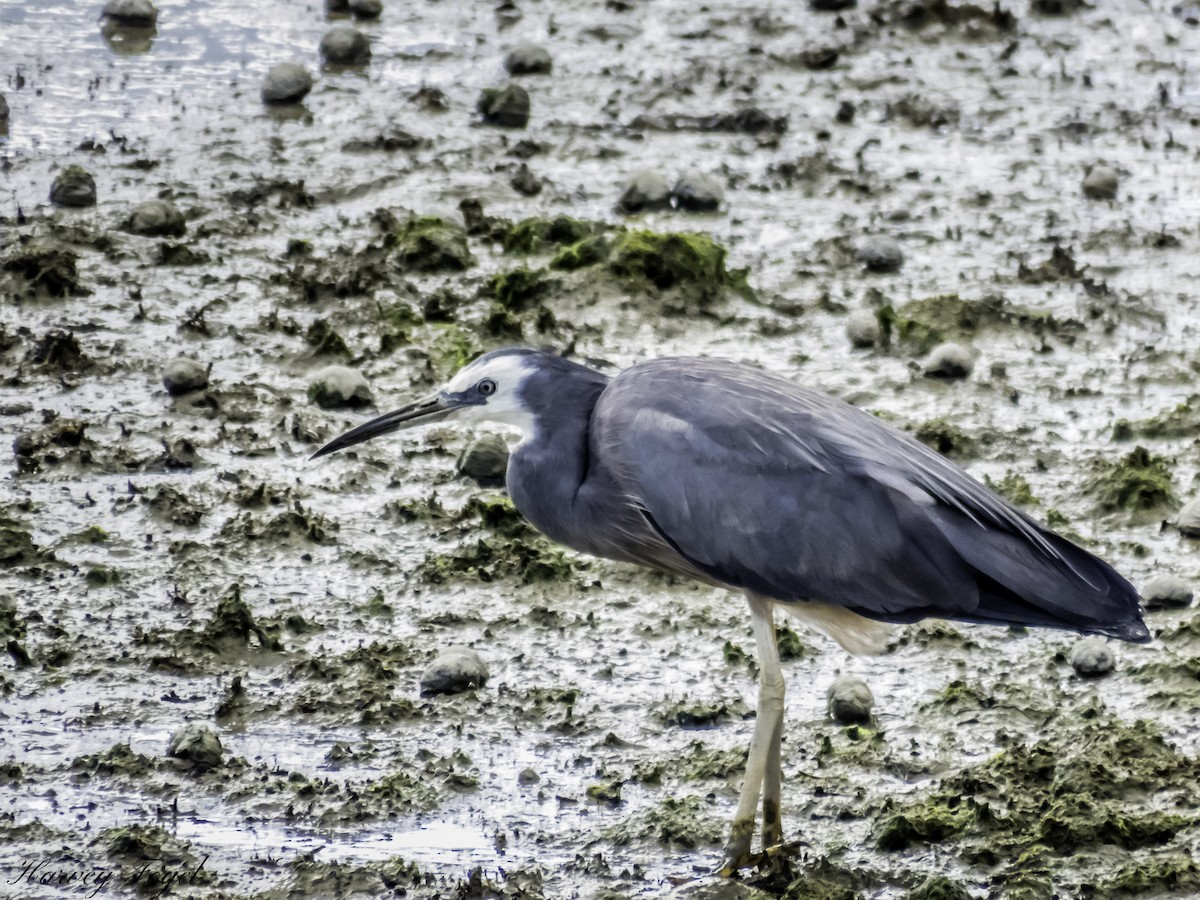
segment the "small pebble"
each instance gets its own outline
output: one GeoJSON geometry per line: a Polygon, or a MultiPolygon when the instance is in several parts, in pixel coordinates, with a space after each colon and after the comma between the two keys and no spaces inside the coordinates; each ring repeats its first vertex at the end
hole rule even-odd
{"type": "Polygon", "coordinates": [[[207,387],[209,379],[209,368],[193,359],[181,356],[170,360],[164,369],[162,378],[163,384],[169,394],[173,396],[180,396],[207,387]]]}
{"type": "Polygon", "coordinates": [[[477,111],[482,115],[484,122],[502,127],[513,128],[523,128],[527,126],[530,115],[530,100],[528,92],[518,85],[511,84],[498,88],[484,88],[477,103],[477,111]]]}
{"type": "Polygon", "coordinates": [[[957,343],[947,342],[937,346],[930,353],[922,366],[925,376],[952,379],[968,377],[972,373],[974,366],[974,357],[970,351],[957,343]]]}
{"type": "Polygon", "coordinates": [[[64,207],[86,207],[95,205],[97,198],[96,186],[93,176],[85,169],[75,164],[62,170],[53,181],[50,193],[50,199],[53,204],[64,207]]]}
{"type": "Polygon", "coordinates": [[[633,174],[624,185],[617,207],[624,213],[632,213],[670,208],[671,188],[665,176],[658,171],[646,169],[633,174]]]}
{"type": "Polygon", "coordinates": [[[846,334],[852,345],[857,348],[869,348],[877,345],[882,338],[882,330],[877,316],[873,310],[861,309],[851,314],[847,321],[846,328],[846,334]]]}
{"type": "Polygon", "coordinates": [[[356,408],[368,405],[372,402],[372,394],[367,380],[359,371],[345,366],[333,365],[322,368],[314,373],[308,388],[308,399],[324,409],[356,408]]]}
{"type": "Polygon", "coordinates": [[[1141,593],[1147,610],[1186,608],[1191,605],[1194,595],[1193,591],[1189,584],[1178,576],[1171,573],[1162,573],[1151,578],[1142,589],[1141,593]]]}
{"type": "Polygon", "coordinates": [[[522,785],[531,785],[540,782],[540,777],[536,770],[528,766],[518,774],[518,783],[522,785]]]}
{"type": "Polygon", "coordinates": [[[1069,651],[1068,661],[1078,676],[1088,678],[1102,677],[1112,671],[1115,665],[1115,657],[1110,645],[1101,637],[1087,637],[1078,641],[1069,651]]]}
{"type": "Polygon", "coordinates": [[[544,48],[531,42],[522,42],[511,49],[504,58],[504,67],[509,74],[514,76],[532,74],[549,74],[552,70],[552,60],[548,51],[544,48]]]}
{"type": "Polygon", "coordinates": [[[526,163],[522,162],[510,178],[510,185],[518,192],[526,196],[534,196],[542,191],[542,181],[535,176],[526,163]]]}
{"type": "Polygon", "coordinates": [[[510,452],[504,439],[498,435],[484,435],[471,442],[466,448],[457,462],[457,468],[460,473],[476,480],[483,486],[492,486],[502,484],[505,479],[510,452]]]}
{"type": "Polygon", "coordinates": [[[137,205],[126,219],[125,226],[128,231],[145,236],[165,236],[180,237],[186,232],[186,223],[182,214],[171,202],[164,200],[150,200],[137,205]]]}
{"type": "Polygon", "coordinates": [[[692,171],[684,174],[677,181],[672,190],[672,194],[678,208],[689,211],[710,212],[718,210],[725,198],[723,189],[715,178],[700,172],[692,171]]]}
{"type": "Polygon", "coordinates": [[[102,16],[120,25],[135,27],[151,27],[156,24],[158,12],[153,3],[148,0],[108,0],[103,9],[102,16]]]}
{"type": "Polygon", "coordinates": [[[175,731],[171,736],[167,751],[167,756],[191,762],[197,769],[204,771],[220,766],[222,761],[222,746],[218,735],[207,725],[200,723],[191,723],[175,731]]]}
{"type": "Polygon", "coordinates": [[[298,103],[312,90],[313,78],[305,66],[294,62],[283,62],[272,66],[264,77],[261,88],[261,99],[266,103],[298,103]]]}
{"type": "Polygon", "coordinates": [[[896,239],[886,235],[866,236],[860,241],[856,249],[856,260],[869,270],[875,272],[896,272],[903,266],[904,258],[903,252],[899,243],[896,239]]]}
{"type": "Polygon", "coordinates": [[[867,684],[860,679],[848,676],[839,676],[827,690],[827,701],[828,713],[833,720],[841,724],[864,723],[870,721],[873,704],[873,696],[867,684]]]}
{"type": "Polygon", "coordinates": [[[420,691],[423,696],[460,693],[483,686],[488,678],[488,671],[482,659],[476,651],[464,646],[453,646],[439,654],[420,676],[420,691]]]}
{"type": "Polygon", "coordinates": [[[371,55],[370,43],[366,35],[351,26],[345,25],[337,25],[330,29],[322,38],[320,44],[320,55],[325,64],[350,66],[363,65],[369,62],[371,55]]]}
{"type": "Polygon", "coordinates": [[[379,18],[383,11],[383,7],[382,0],[349,0],[348,6],[349,10],[355,17],[363,19],[372,19],[379,18]]]}
{"type": "Polygon", "coordinates": [[[1200,538],[1200,497],[1190,501],[1182,507],[1175,520],[1176,526],[1182,535],[1193,538],[1200,538]]]}
{"type": "Polygon", "coordinates": [[[1119,186],[1119,174],[1111,167],[1103,164],[1099,164],[1092,167],[1087,173],[1082,183],[1082,189],[1085,196],[1092,199],[1111,200],[1116,197],[1119,186]]]}

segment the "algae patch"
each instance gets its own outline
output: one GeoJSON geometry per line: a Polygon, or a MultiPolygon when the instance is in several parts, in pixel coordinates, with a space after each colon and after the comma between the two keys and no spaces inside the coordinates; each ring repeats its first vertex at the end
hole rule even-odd
{"type": "Polygon", "coordinates": [[[876,828],[876,845],[882,850],[896,853],[916,845],[954,843],[955,852],[974,866],[999,867],[1012,874],[1036,867],[1043,856],[1075,857],[1085,865],[1111,846],[1127,850],[1175,846],[1176,839],[1199,824],[1194,810],[1200,797],[1200,762],[1171,746],[1148,721],[1128,724],[1093,708],[1084,712],[1085,724],[1037,741],[1008,748],[988,760],[943,779],[935,788],[914,801],[892,802],[876,828]]]}
{"type": "Polygon", "coordinates": [[[1097,459],[1092,463],[1093,473],[1084,488],[1093,496],[1101,509],[1108,512],[1125,510],[1135,513],[1146,513],[1161,510],[1177,503],[1172,488],[1172,478],[1168,459],[1153,454],[1144,447],[1138,445],[1133,451],[1116,461],[1097,459]]]}

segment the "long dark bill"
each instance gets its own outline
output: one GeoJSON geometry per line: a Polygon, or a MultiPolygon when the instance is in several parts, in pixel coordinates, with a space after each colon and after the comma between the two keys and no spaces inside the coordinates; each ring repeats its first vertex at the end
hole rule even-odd
{"type": "Polygon", "coordinates": [[[448,415],[461,405],[445,394],[438,394],[415,402],[366,422],[330,441],[313,454],[309,459],[315,459],[366,441],[381,435],[391,433],[415,425],[438,421],[448,415]]]}

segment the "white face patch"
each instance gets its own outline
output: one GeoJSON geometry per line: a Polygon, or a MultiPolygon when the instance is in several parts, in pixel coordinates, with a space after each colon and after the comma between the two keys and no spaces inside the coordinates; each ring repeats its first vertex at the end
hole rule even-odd
{"type": "Polygon", "coordinates": [[[495,392],[487,397],[486,404],[463,407],[454,414],[454,419],[462,421],[491,421],[514,426],[522,432],[524,441],[532,438],[535,428],[535,417],[519,404],[519,386],[532,370],[525,365],[525,357],[518,355],[506,355],[486,360],[479,360],[463,368],[447,384],[443,390],[450,393],[460,393],[473,388],[484,379],[491,379],[496,385],[495,392]]]}

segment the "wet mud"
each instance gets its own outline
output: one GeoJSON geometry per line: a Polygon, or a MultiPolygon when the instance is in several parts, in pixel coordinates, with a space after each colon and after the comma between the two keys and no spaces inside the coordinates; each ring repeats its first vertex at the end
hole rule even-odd
{"type": "Polygon", "coordinates": [[[310,3],[161,0],[154,24],[130,26],[77,3],[6,4],[0,18],[0,423],[11,454],[0,468],[0,875],[6,896],[379,897],[1183,898],[1200,894],[1200,614],[1176,603],[1151,612],[1152,645],[1118,646],[1111,674],[1082,679],[1069,662],[1073,635],[929,623],[898,630],[884,656],[854,660],[816,634],[783,632],[787,698],[782,821],[800,853],[733,884],[708,878],[733,810],[753,722],[756,668],[745,603],[735,595],[570,553],[532,531],[487,471],[464,464],[473,434],[442,425],[309,462],[313,450],[349,426],[424,393],[484,349],[516,343],[553,347],[607,369],[666,354],[730,356],[820,387],[909,430],[1034,515],[1111,561],[1138,585],[1166,572],[1195,584],[1200,556],[1178,511],[1197,495],[1198,449],[1200,30],[1194,5],[1049,2],[578,3],[386,2],[378,18],[310,3]],[[458,693],[421,693],[422,674],[448,647],[477,651],[489,674],[458,693]],[[875,700],[867,721],[841,726],[828,717],[825,691],[839,674],[865,679],[875,700]],[[263,77],[281,61],[306,65],[314,83],[299,103],[263,103],[263,77]],[[370,41],[337,64],[317,51],[332,25],[353,25],[370,41]]]}

